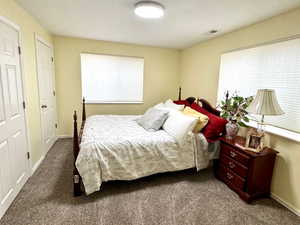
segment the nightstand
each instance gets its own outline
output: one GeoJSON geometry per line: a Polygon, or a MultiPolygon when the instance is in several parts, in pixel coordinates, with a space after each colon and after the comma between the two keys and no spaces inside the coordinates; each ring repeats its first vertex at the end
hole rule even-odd
{"type": "Polygon", "coordinates": [[[270,193],[270,188],[272,177],[275,160],[278,152],[270,148],[264,148],[261,152],[257,153],[246,150],[239,146],[245,146],[245,138],[238,136],[230,140],[225,138],[221,138],[221,147],[220,156],[215,165],[215,174],[217,178],[227,184],[227,186],[236,192],[240,197],[240,198],[249,203],[254,199],[262,197],[269,197],[270,193]]]}

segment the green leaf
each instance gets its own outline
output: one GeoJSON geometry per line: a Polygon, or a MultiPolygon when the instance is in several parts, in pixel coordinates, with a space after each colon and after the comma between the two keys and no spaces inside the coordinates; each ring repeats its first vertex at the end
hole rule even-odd
{"type": "Polygon", "coordinates": [[[244,122],[240,121],[238,123],[239,126],[244,127],[248,127],[244,122]]]}
{"type": "Polygon", "coordinates": [[[249,122],[249,118],[248,117],[244,117],[243,119],[245,122],[249,122]]]}
{"type": "Polygon", "coordinates": [[[230,115],[229,114],[228,112],[224,112],[223,115],[224,118],[226,118],[230,115]]]}

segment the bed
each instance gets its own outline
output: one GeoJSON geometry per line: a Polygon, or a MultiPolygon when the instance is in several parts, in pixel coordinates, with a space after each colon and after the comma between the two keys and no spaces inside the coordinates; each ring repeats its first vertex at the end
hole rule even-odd
{"type": "MultiPolygon", "coordinates": [[[[218,158],[219,142],[208,143],[204,135],[200,133],[187,135],[184,142],[179,145],[174,139],[163,130],[152,132],[147,131],[136,123],[136,119],[140,116],[100,115],[96,115],[86,118],[85,100],[83,98],[82,121],[80,130],[78,135],[77,122],[77,115],[75,110],[74,115],[74,132],[73,143],[74,165],[73,176],[74,190],[74,196],[82,195],[84,189],[87,195],[100,190],[102,182],[117,180],[132,180],[158,173],[176,171],[194,168],[198,171],[205,168],[209,165],[210,160],[218,158]]],[[[197,99],[197,104],[201,103],[202,107],[211,113],[219,116],[219,111],[214,108],[204,99],[197,99]]],[[[195,98],[189,97],[187,101],[194,102],[195,98]]]]}

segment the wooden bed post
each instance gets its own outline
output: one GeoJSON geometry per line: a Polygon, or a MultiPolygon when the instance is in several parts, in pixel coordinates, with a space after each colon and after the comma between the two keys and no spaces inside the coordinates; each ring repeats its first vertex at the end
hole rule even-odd
{"type": "Polygon", "coordinates": [[[73,194],[75,196],[79,196],[82,194],[80,185],[81,181],[81,178],[77,169],[75,165],[76,160],[79,153],[79,141],[77,125],[77,114],[75,110],[74,113],[73,117],[74,121],[74,126],[73,143],[73,150],[74,160],[73,167],[74,165],[73,174],[73,183],[74,187],[73,194]]]}
{"type": "Polygon", "coordinates": [[[179,94],[178,99],[180,102],[181,98],[181,87],[179,87],[179,94]]]}
{"type": "Polygon", "coordinates": [[[85,122],[86,118],[85,102],[85,98],[83,96],[82,109],[82,122],[85,122]]]}

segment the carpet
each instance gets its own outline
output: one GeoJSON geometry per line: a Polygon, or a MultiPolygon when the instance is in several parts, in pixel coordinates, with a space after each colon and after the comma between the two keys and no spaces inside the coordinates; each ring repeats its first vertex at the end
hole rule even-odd
{"type": "Polygon", "coordinates": [[[133,181],[117,181],[104,183],[100,191],[89,196],[72,197],[72,139],[62,139],[56,142],[35,174],[30,178],[0,222],[1,225],[80,225],[84,224],[95,225],[189,225],[263,225],[293,225],[300,224],[300,218],[292,213],[275,201],[267,198],[255,201],[251,204],[246,204],[232,191],[223,183],[215,179],[211,168],[198,172],[192,170],[154,175],[133,181]]]}

